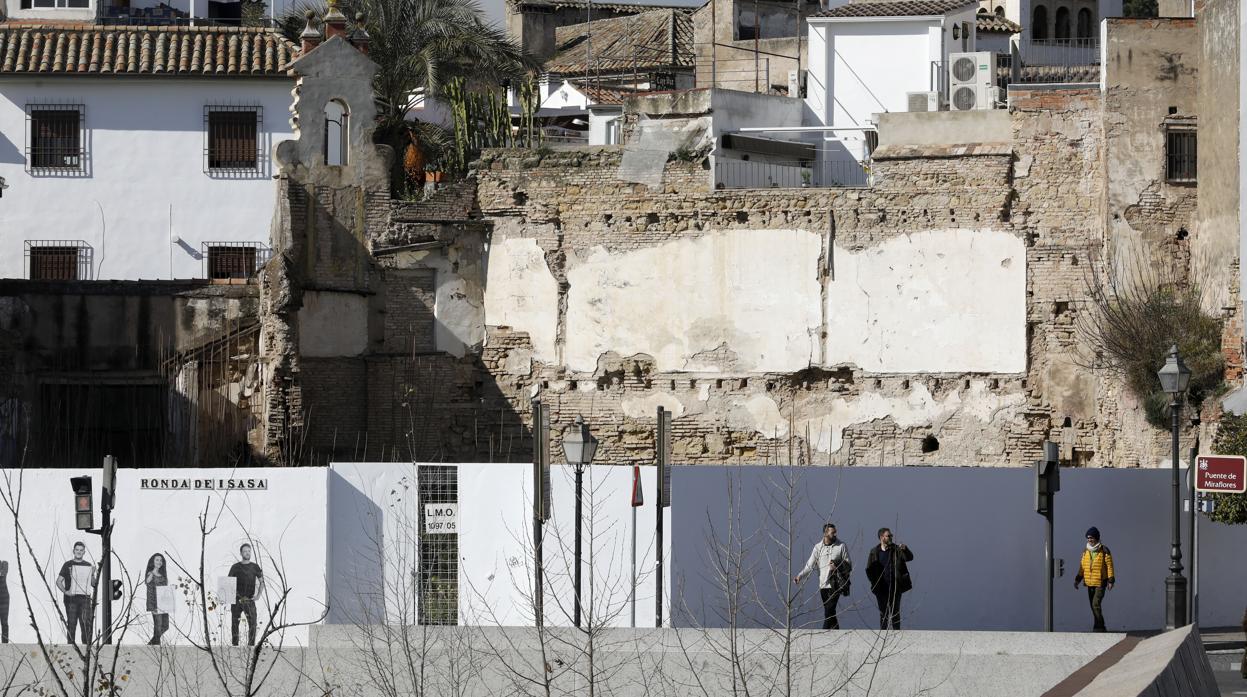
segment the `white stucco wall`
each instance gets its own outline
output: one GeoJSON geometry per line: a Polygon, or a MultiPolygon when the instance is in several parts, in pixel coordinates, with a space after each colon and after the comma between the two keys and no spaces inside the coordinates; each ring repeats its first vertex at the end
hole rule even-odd
{"type": "Polygon", "coordinates": [[[736,368],[745,371],[796,371],[817,361],[821,301],[816,269],[822,243],[818,233],[801,230],[729,230],[613,255],[600,246],[570,265],[568,281],[566,364],[575,371],[595,371],[599,355],[611,350],[625,356],[641,353],[653,356],[659,371],[697,371],[727,368],[716,358],[697,356],[726,344],[736,368]]]}
{"type": "Polygon", "coordinates": [[[872,114],[887,111],[903,111],[907,110],[906,93],[931,90],[931,62],[941,60],[941,48],[937,39],[941,30],[939,20],[880,21],[827,22],[825,60],[830,67],[826,90],[830,96],[826,111],[830,126],[862,126],[867,124],[872,114]]]}
{"type": "Polygon", "coordinates": [[[507,326],[530,334],[535,358],[552,363],[557,362],[556,340],[558,317],[558,285],[545,260],[544,254],[534,239],[512,238],[494,240],[489,250],[485,294],[485,325],[490,326],[507,326]]]}
{"type": "Polygon", "coordinates": [[[614,107],[597,107],[589,110],[588,123],[589,121],[589,145],[612,145],[619,144],[621,136],[619,130],[622,125],[622,108],[614,107]]]}
{"type": "MultiPolygon", "coordinates": [[[[563,364],[573,371],[594,372],[604,354],[651,356],[658,371],[693,372],[793,372],[812,365],[852,364],[872,373],[1024,372],[1026,367],[1025,321],[1025,242],[1006,231],[956,229],[902,235],[863,250],[834,249],[834,279],[827,282],[825,305],[818,274],[823,242],[820,233],[803,230],[723,230],[640,249],[609,252],[600,246],[568,259],[568,287],[563,364]],[[820,346],[819,334],[825,314],[827,330],[826,344],[820,346]]],[[[557,284],[535,239],[513,238],[496,242],[491,253],[485,303],[486,323],[528,332],[533,339],[533,358],[557,362],[557,284]]]]}
{"type": "Polygon", "coordinates": [[[311,357],[341,357],[358,356],[366,350],[368,341],[368,298],[360,294],[326,291],[304,291],[303,302],[298,314],[300,350],[303,355],[311,357]]]}
{"type": "Polygon", "coordinates": [[[0,202],[0,278],[25,278],[24,240],[83,240],[93,248],[93,277],[107,279],[203,278],[204,264],[200,257],[203,242],[258,242],[267,246],[276,193],[271,156],[273,145],[291,137],[289,110],[293,81],[283,78],[170,80],[116,77],[47,79],[25,77],[0,80],[0,174],[9,186],[0,202]],[[26,104],[84,104],[86,172],[72,175],[31,175],[25,169],[26,104]],[[261,106],[263,113],[260,171],[247,179],[205,173],[204,106],[261,106]]]}
{"type": "Polygon", "coordinates": [[[829,364],[853,363],[868,371],[928,373],[971,371],[1019,373],[1026,369],[1025,321],[1026,305],[1025,243],[1018,236],[999,231],[961,229],[903,235],[861,251],[835,250],[835,280],[828,285],[829,327],[827,338],[827,360],[829,364]]]}

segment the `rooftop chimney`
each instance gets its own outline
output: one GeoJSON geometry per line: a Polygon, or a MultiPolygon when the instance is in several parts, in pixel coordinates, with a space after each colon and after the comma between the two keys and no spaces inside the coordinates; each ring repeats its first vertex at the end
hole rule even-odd
{"type": "Polygon", "coordinates": [[[301,52],[305,54],[315,48],[321,42],[322,36],[321,32],[315,27],[316,21],[314,11],[309,9],[305,13],[306,22],[305,27],[300,35],[301,43],[301,52]]]}
{"type": "Polygon", "coordinates": [[[371,38],[365,28],[365,16],[362,12],[356,14],[355,19],[354,28],[348,36],[348,39],[358,50],[367,55],[369,51],[369,45],[371,38]]]}
{"type": "Polygon", "coordinates": [[[344,39],[349,39],[346,28],[347,24],[347,19],[343,13],[338,9],[337,0],[328,0],[328,10],[324,18],[325,29],[324,38],[327,40],[335,36],[343,36],[344,39]]]}

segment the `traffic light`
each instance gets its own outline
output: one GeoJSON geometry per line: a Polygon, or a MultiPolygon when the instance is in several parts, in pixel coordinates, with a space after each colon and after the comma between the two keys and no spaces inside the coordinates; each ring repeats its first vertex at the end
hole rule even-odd
{"type": "Polygon", "coordinates": [[[111,580],[111,594],[113,600],[121,600],[123,593],[123,585],[121,580],[111,580]]]}
{"type": "Polygon", "coordinates": [[[1045,515],[1051,514],[1053,497],[1060,489],[1059,464],[1059,446],[1055,443],[1044,441],[1044,458],[1035,462],[1036,482],[1036,512],[1045,515]]]}
{"type": "Polygon", "coordinates": [[[80,530],[93,530],[94,515],[93,508],[92,481],[90,476],[71,477],[70,483],[74,493],[74,502],[76,517],[76,527],[80,530]]]}

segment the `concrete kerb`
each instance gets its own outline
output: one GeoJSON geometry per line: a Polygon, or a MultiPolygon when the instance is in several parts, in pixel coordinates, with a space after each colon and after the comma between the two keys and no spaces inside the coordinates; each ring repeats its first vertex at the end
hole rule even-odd
{"type": "MultiPolygon", "coordinates": [[[[996,697],[1040,697],[1055,684],[1119,642],[1125,635],[1001,632],[956,632],[911,630],[883,633],[864,629],[833,632],[801,631],[793,635],[794,695],[825,694],[832,683],[847,697],[869,694],[873,697],[959,697],[978,694],[996,697]]],[[[606,629],[597,636],[597,666],[614,695],[683,695],[699,684],[711,694],[730,693],[731,670],[723,655],[729,636],[726,630],[606,629]]],[[[578,693],[585,670],[584,634],[572,628],[550,627],[544,655],[531,627],[391,627],[373,634],[372,640],[409,629],[419,631],[417,646],[427,646],[425,670],[447,672],[442,665],[466,650],[484,659],[474,675],[473,694],[513,694],[514,678],[504,665],[539,674],[542,658],[557,669],[559,689],[578,693]]],[[[307,648],[288,648],[265,688],[265,694],[320,697],[328,686],[354,686],[354,695],[376,694],[368,656],[360,649],[369,643],[366,630],[348,625],[313,626],[307,648]]],[[[205,654],[191,647],[133,647],[122,648],[128,675],[127,697],[161,694],[160,682],[173,664],[199,676],[212,676],[205,654]]],[[[742,669],[752,676],[772,676],[786,645],[781,631],[753,629],[737,631],[734,638],[743,649],[742,669]]],[[[16,665],[15,659],[25,655],[26,668],[40,668],[31,645],[0,645],[0,665],[16,665]]],[[[201,685],[203,695],[224,694],[207,679],[201,685]]],[[[241,657],[240,649],[223,648],[224,658],[241,657]]],[[[1162,662],[1173,656],[1161,650],[1155,659],[1162,662]]]]}
{"type": "Polygon", "coordinates": [[[1220,692],[1197,628],[1188,626],[1142,640],[1126,655],[1095,677],[1087,687],[1076,693],[1078,697],[1218,697],[1220,692]]]}

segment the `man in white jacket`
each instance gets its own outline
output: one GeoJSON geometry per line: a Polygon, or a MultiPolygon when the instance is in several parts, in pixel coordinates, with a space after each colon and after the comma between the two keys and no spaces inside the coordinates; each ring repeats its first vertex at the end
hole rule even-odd
{"type": "Polygon", "coordinates": [[[824,618],[823,629],[839,629],[837,614],[837,604],[840,596],[846,592],[851,563],[846,545],[837,538],[835,524],[828,523],[823,526],[823,537],[813,548],[805,566],[793,580],[798,586],[817,567],[818,573],[820,595],[824,610],[824,618]]]}

